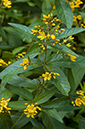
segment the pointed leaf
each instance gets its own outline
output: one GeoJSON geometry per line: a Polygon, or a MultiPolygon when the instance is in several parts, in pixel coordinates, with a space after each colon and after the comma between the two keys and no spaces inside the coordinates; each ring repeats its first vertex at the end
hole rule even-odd
{"type": "Polygon", "coordinates": [[[62,39],[69,36],[77,34],[81,32],[85,31],[85,29],[83,28],[66,28],[68,29],[64,29],[66,30],[62,32],[57,36],[55,37],[58,39],[62,39]]]}
{"type": "Polygon", "coordinates": [[[55,110],[57,109],[49,109],[51,110],[42,109],[42,111],[54,118],[62,123],[63,123],[63,122],[60,116],[59,117],[59,113],[55,110]]]}
{"type": "Polygon", "coordinates": [[[67,27],[67,28],[71,28],[73,21],[73,13],[69,4],[70,3],[60,0],[55,0],[55,4],[57,13],[58,16],[62,23],[63,22],[67,27]]]}
{"type": "Polygon", "coordinates": [[[24,88],[18,87],[7,85],[6,88],[14,93],[19,95],[25,99],[32,100],[33,98],[32,94],[26,89],[24,88]]]}
{"type": "Polygon", "coordinates": [[[50,89],[50,90],[46,92],[41,94],[32,101],[35,102],[39,104],[44,103],[50,99],[55,93],[56,88],[52,89],[50,89]]]}

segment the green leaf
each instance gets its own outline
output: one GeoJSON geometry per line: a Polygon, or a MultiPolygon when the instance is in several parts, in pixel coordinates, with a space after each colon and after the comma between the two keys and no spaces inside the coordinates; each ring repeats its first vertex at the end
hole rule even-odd
{"type": "Polygon", "coordinates": [[[19,95],[25,99],[30,100],[34,99],[33,98],[32,94],[26,89],[24,88],[18,87],[7,85],[6,88],[14,93],[19,95]]]}
{"type": "Polygon", "coordinates": [[[61,123],[55,119],[50,116],[46,114],[43,114],[42,119],[44,126],[45,124],[46,129],[69,129],[69,127],[67,128],[62,125],[62,123],[61,123]]]}
{"type": "Polygon", "coordinates": [[[81,116],[79,118],[79,129],[85,129],[85,118],[81,116]]]}
{"type": "Polygon", "coordinates": [[[13,101],[12,103],[12,101],[8,103],[8,105],[11,109],[12,107],[12,110],[22,110],[26,108],[25,102],[26,103],[30,104],[32,102],[30,101],[25,101],[21,100],[23,101],[13,101]]]}
{"type": "Polygon", "coordinates": [[[52,81],[55,86],[59,89],[59,91],[65,95],[68,95],[68,93],[70,90],[70,85],[67,79],[67,78],[62,70],[63,69],[58,68],[60,67],[54,66],[52,68],[52,72],[57,73],[61,74],[59,75],[61,76],[56,76],[56,79],[53,79],[52,77],[52,81]]]}
{"type": "Polygon", "coordinates": [[[55,3],[57,14],[59,18],[61,21],[62,22],[68,27],[66,28],[71,28],[73,21],[73,13],[69,4],[70,3],[60,0],[56,0],[58,1],[55,0],[55,3]]]}
{"type": "Polygon", "coordinates": [[[43,125],[35,119],[32,119],[30,120],[33,126],[37,129],[44,129],[43,125]]]}
{"type": "Polygon", "coordinates": [[[62,97],[64,98],[55,99],[51,101],[41,105],[43,106],[41,107],[48,108],[58,108],[62,107],[68,103],[69,103],[70,99],[69,101],[68,97],[62,97]]]}
{"type": "Polygon", "coordinates": [[[69,36],[77,34],[81,32],[85,31],[85,29],[83,28],[66,28],[68,29],[64,29],[66,30],[62,32],[57,36],[55,37],[58,39],[62,39],[69,36]]]}
{"type": "Polygon", "coordinates": [[[53,50],[58,49],[62,52],[64,52],[68,54],[71,54],[75,56],[79,56],[77,54],[70,49],[64,45],[55,44],[55,46],[54,46],[51,44],[49,45],[55,49],[53,50]]]}
{"type": "Polygon", "coordinates": [[[42,4],[42,11],[45,15],[45,13],[48,14],[50,9],[51,9],[51,6],[49,2],[48,1],[44,1],[42,4]]]}
{"type": "MultiPolygon", "coordinates": [[[[23,115],[17,123],[15,124],[14,129],[19,129],[28,123],[30,119],[25,116],[27,115],[23,115]]],[[[22,114],[18,113],[20,114],[12,115],[11,118],[12,116],[12,121],[15,123],[19,118],[22,114]]]]}
{"type": "MultiPolygon", "coordinates": [[[[24,68],[22,68],[24,67],[19,64],[22,63],[22,59],[21,59],[17,61],[6,68],[0,73],[0,77],[2,80],[1,86],[4,88],[4,87],[9,80],[15,75],[19,73],[25,72],[24,68]]],[[[31,70],[42,65],[38,64],[30,64],[27,69],[26,71],[29,70],[31,70]]]]}
{"type": "Polygon", "coordinates": [[[55,93],[56,88],[52,89],[50,89],[50,90],[46,92],[41,94],[34,99],[33,102],[35,102],[39,104],[44,103],[50,99],[55,93]]]}
{"type": "Polygon", "coordinates": [[[5,41],[7,41],[7,37],[4,30],[3,29],[1,25],[0,26],[0,36],[2,36],[5,41]]]}
{"type": "Polygon", "coordinates": [[[32,89],[36,89],[37,88],[37,84],[32,81],[31,79],[20,77],[16,75],[17,76],[14,76],[11,78],[10,79],[8,82],[10,84],[14,86],[23,87],[27,87],[31,89],[34,88],[32,89]]]}
{"type": "MultiPolygon", "coordinates": [[[[7,99],[12,97],[14,94],[15,93],[8,91],[10,90],[4,89],[6,90],[0,91],[0,99],[3,98],[7,99]]],[[[1,89],[0,88],[0,90],[1,90],[1,89]]]]}
{"type": "Polygon", "coordinates": [[[27,27],[24,25],[17,24],[13,23],[9,23],[9,25],[10,25],[16,29],[19,33],[20,34],[22,39],[24,40],[22,41],[27,41],[29,44],[32,40],[32,37],[31,39],[32,35],[29,33],[31,33],[31,29],[28,27],[27,27]]]}
{"type": "Polygon", "coordinates": [[[71,95],[75,93],[75,91],[82,79],[85,73],[85,68],[72,68],[72,69],[68,71],[68,77],[71,87],[70,93],[71,95]]]}
{"type": "Polygon", "coordinates": [[[49,109],[51,110],[42,109],[42,111],[54,118],[62,123],[63,123],[63,122],[60,116],[59,117],[59,113],[55,110],[57,109],[49,109]]]}
{"type": "Polygon", "coordinates": [[[12,126],[12,121],[9,115],[10,114],[4,113],[0,113],[0,128],[3,129],[10,129],[12,126]]]}
{"type": "Polygon", "coordinates": [[[12,54],[16,54],[21,51],[25,48],[27,47],[23,46],[22,47],[18,47],[13,50],[12,53],[12,54]]]}
{"type": "Polygon", "coordinates": [[[20,47],[18,46],[22,45],[22,43],[21,39],[14,35],[10,34],[7,35],[8,39],[8,44],[13,47],[20,47]]]}

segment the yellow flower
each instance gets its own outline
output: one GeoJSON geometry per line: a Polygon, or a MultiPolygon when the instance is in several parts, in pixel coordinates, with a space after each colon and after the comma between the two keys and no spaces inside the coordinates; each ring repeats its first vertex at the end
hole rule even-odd
{"type": "Polygon", "coordinates": [[[84,96],[84,92],[81,90],[79,91],[77,91],[76,94],[78,94],[82,96],[83,94],[84,96]]]}
{"type": "Polygon", "coordinates": [[[78,98],[75,100],[75,104],[80,107],[82,104],[82,102],[80,98],[78,98]]]}
{"type": "Polygon", "coordinates": [[[65,46],[70,47],[71,47],[71,44],[69,43],[65,46]]]}
{"type": "Polygon", "coordinates": [[[75,99],[75,101],[72,101],[73,107],[75,105],[80,107],[82,104],[85,105],[85,100],[84,91],[80,90],[75,92],[77,93],[75,94],[79,95],[78,98],[75,99]]]}
{"type": "Polygon", "coordinates": [[[53,9],[57,8],[55,6],[55,5],[53,5],[53,9]]]}
{"type": "Polygon", "coordinates": [[[23,58],[23,63],[20,63],[20,65],[24,65],[24,70],[26,70],[28,65],[29,65],[29,61],[26,57],[24,60],[23,58]]]}
{"type": "Polygon", "coordinates": [[[5,62],[3,61],[5,60],[0,59],[0,64],[1,62],[0,66],[2,66],[2,64],[7,66],[9,65],[5,62]]]}
{"type": "Polygon", "coordinates": [[[84,97],[83,95],[82,100],[83,105],[85,105],[85,95],[84,97]]]}
{"type": "Polygon", "coordinates": [[[52,34],[51,37],[51,39],[55,39],[55,35],[52,34]]]}
{"type": "Polygon", "coordinates": [[[28,106],[27,107],[27,108],[23,110],[25,115],[26,115],[27,118],[31,117],[34,118],[34,116],[38,113],[37,110],[37,109],[41,111],[41,108],[37,106],[35,106],[36,105],[38,104],[36,102],[35,105],[34,104],[30,104],[28,105],[26,104],[28,103],[24,104],[28,106]]]}
{"type": "Polygon", "coordinates": [[[12,64],[11,63],[11,61],[8,61],[8,65],[12,64]]]}
{"type": "Polygon", "coordinates": [[[32,29],[30,30],[34,33],[37,33],[39,31],[37,30],[32,29]]]}
{"type": "Polygon", "coordinates": [[[4,6],[8,8],[11,8],[11,3],[12,5],[11,1],[7,0],[2,0],[4,6]]]}
{"type": "Polygon", "coordinates": [[[55,26],[55,23],[52,23],[52,26],[55,26]]]}
{"type": "Polygon", "coordinates": [[[81,15],[78,15],[77,18],[79,20],[81,20],[81,15]]]}
{"type": "Polygon", "coordinates": [[[76,56],[69,54],[67,55],[69,56],[71,61],[75,62],[77,61],[75,61],[76,57],[76,56]]]}
{"type": "Polygon", "coordinates": [[[36,37],[39,38],[40,40],[44,40],[42,39],[46,38],[45,32],[43,31],[44,32],[39,31],[39,34],[41,34],[36,37]]]}
{"type": "Polygon", "coordinates": [[[47,34],[47,38],[49,39],[50,38],[50,34],[47,34]]]}
{"type": "Polygon", "coordinates": [[[44,74],[42,74],[42,77],[44,77],[44,81],[52,79],[51,78],[51,73],[47,72],[44,74]]]}
{"type": "Polygon", "coordinates": [[[1,98],[0,105],[0,114],[1,112],[4,113],[3,109],[7,109],[5,110],[9,112],[7,113],[10,113],[10,111],[8,111],[12,109],[6,106],[8,106],[8,102],[12,99],[10,98],[6,100],[3,99],[5,98],[1,98]]]}
{"type": "Polygon", "coordinates": [[[66,30],[62,28],[61,31],[65,31],[66,30]]]}
{"type": "Polygon", "coordinates": [[[77,1],[73,0],[73,2],[69,2],[70,6],[72,9],[73,12],[75,8],[79,8],[81,3],[82,4],[84,3],[80,0],[75,0],[77,1]]]}
{"type": "Polygon", "coordinates": [[[44,14],[43,13],[43,17],[46,19],[50,18],[44,14]]]}
{"type": "Polygon", "coordinates": [[[48,22],[45,22],[46,25],[48,25],[48,22]]]}
{"type": "Polygon", "coordinates": [[[75,46],[74,48],[73,46],[73,50],[76,50],[75,46]]]}

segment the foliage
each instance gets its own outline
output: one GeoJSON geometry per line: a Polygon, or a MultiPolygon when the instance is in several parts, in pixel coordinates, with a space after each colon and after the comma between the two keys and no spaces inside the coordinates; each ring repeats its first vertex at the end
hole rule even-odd
{"type": "Polygon", "coordinates": [[[0,65],[0,77],[1,81],[0,90],[0,129],[28,129],[72,129],[84,129],[85,127],[85,91],[85,84],[84,80],[85,68],[85,54],[84,50],[85,44],[85,7],[84,0],[43,0],[45,1],[39,0],[1,0],[0,3],[0,65]]]}

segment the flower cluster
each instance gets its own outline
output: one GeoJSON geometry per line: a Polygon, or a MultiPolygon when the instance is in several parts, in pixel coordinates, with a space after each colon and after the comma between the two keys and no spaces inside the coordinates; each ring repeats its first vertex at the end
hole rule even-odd
{"type": "Polygon", "coordinates": [[[7,64],[3,59],[0,59],[0,66],[4,65],[7,66],[11,64],[11,60],[10,62],[9,60],[7,64]]]}
{"type": "Polygon", "coordinates": [[[85,105],[85,96],[83,91],[82,90],[78,91],[75,93],[79,95],[78,98],[74,99],[76,100],[71,102],[73,105],[74,106],[79,106],[79,108],[82,104],[85,105]]]}
{"type": "Polygon", "coordinates": [[[67,38],[63,39],[63,43],[65,43],[67,47],[71,47],[71,43],[70,45],[69,41],[73,42],[75,41],[73,41],[74,37],[70,36],[67,38]]]}
{"type": "Polygon", "coordinates": [[[2,0],[4,6],[8,8],[11,8],[11,4],[12,4],[10,0],[2,0]]]}
{"type": "Polygon", "coordinates": [[[10,110],[12,109],[6,106],[8,106],[8,102],[12,99],[10,98],[6,100],[3,99],[5,98],[1,98],[0,103],[0,113],[4,113],[4,110],[5,108],[6,112],[10,113],[9,109],[10,110]]]}
{"type": "Polygon", "coordinates": [[[42,74],[42,76],[44,79],[44,81],[49,80],[51,80],[52,75],[54,79],[56,79],[56,75],[59,76],[61,75],[59,73],[55,73],[51,72],[52,73],[47,72],[44,74],[42,74]]]}
{"type": "Polygon", "coordinates": [[[76,56],[69,54],[67,55],[69,56],[71,61],[75,62],[77,61],[75,61],[76,57],[76,56]]]}
{"type": "Polygon", "coordinates": [[[20,63],[20,65],[24,65],[24,70],[26,70],[28,65],[31,63],[29,61],[26,57],[24,60],[23,58],[23,63],[20,63]]]}
{"type": "Polygon", "coordinates": [[[83,23],[81,23],[80,27],[83,28],[85,28],[85,19],[84,17],[83,23]]]}
{"type": "Polygon", "coordinates": [[[77,24],[80,19],[81,21],[81,15],[77,15],[76,17],[74,14],[73,19],[73,24],[77,24]]]}
{"type": "Polygon", "coordinates": [[[71,2],[69,2],[70,6],[72,9],[73,12],[75,9],[75,8],[79,8],[81,4],[82,4],[84,3],[80,0],[74,0],[71,2]]]}
{"type": "Polygon", "coordinates": [[[25,56],[26,52],[21,52],[23,53],[18,53],[18,58],[20,58],[25,56]]]}
{"type": "Polygon", "coordinates": [[[37,104],[38,103],[32,104],[25,103],[25,105],[27,105],[26,109],[23,110],[25,115],[26,115],[27,118],[31,117],[34,118],[34,116],[38,113],[37,110],[37,109],[41,111],[41,108],[38,106],[36,106],[37,104]]]}
{"type": "Polygon", "coordinates": [[[56,17],[53,18],[53,14],[52,13],[47,15],[43,14],[43,20],[45,24],[44,27],[39,26],[41,25],[35,26],[35,29],[31,29],[32,32],[31,33],[32,35],[37,36],[38,40],[39,38],[40,40],[39,44],[44,51],[45,49],[45,45],[47,45],[48,41],[52,43],[54,46],[55,44],[56,43],[61,44],[59,39],[56,39],[56,35],[57,35],[63,31],[65,31],[65,29],[61,28],[60,27],[61,22],[60,19],[59,19],[56,17]]]}

